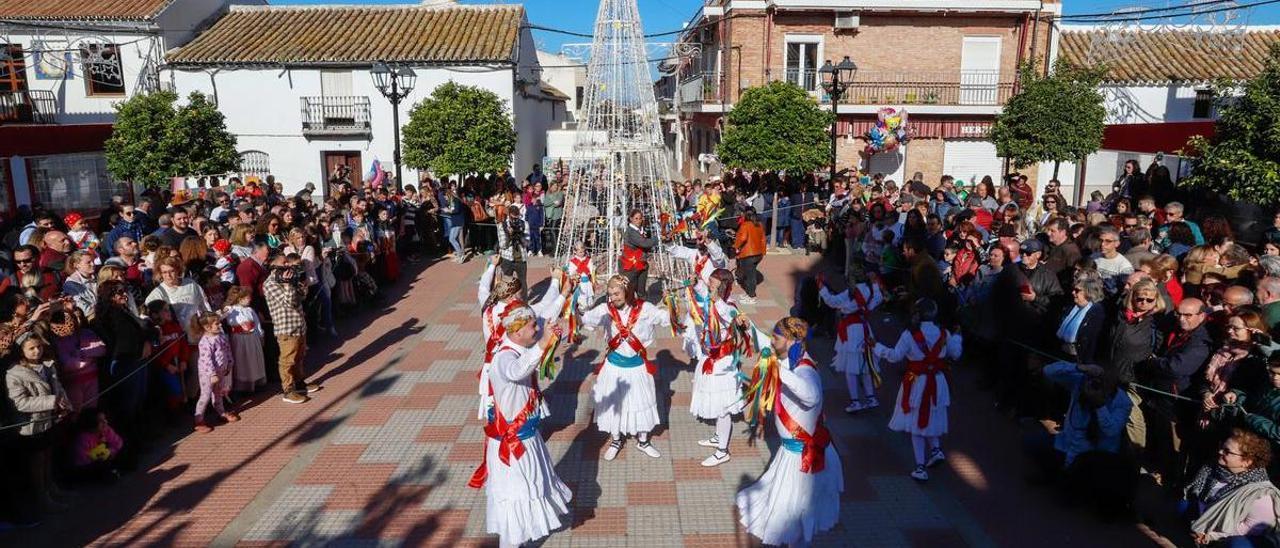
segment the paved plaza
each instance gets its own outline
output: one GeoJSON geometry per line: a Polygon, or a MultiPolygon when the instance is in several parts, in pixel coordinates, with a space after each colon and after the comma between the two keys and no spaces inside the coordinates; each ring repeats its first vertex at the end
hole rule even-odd
{"type": "MultiPolygon", "coordinates": [[[[476,546],[497,544],[484,530],[484,492],[465,486],[483,451],[482,425],[476,418],[476,375],[483,349],[474,285],[483,261],[465,264],[439,263],[415,270],[390,292],[384,308],[346,321],[346,343],[312,349],[307,362],[326,388],[307,405],[288,405],[266,395],[247,405],[242,421],[205,434],[183,435],[152,449],[142,468],[113,485],[84,490],[73,511],[11,540],[27,545],[241,545],[476,546]]],[[[1048,491],[1027,487],[1018,428],[992,410],[989,395],[975,391],[972,372],[957,371],[948,462],[924,485],[909,479],[909,440],[885,428],[899,371],[887,371],[880,410],[856,416],[844,414],[844,384],[825,370],[827,420],[843,462],[846,485],[838,527],[815,540],[817,546],[1139,546],[1152,544],[1135,525],[1104,525],[1093,516],[1059,506],[1048,491]]],[[[763,472],[776,443],[773,433],[751,445],[736,425],[731,462],[713,469],[698,465],[708,450],[695,444],[711,430],[688,414],[692,369],[668,332],[657,350],[659,406],[664,421],[654,439],[663,456],[652,460],[629,444],[613,463],[601,459],[607,437],[592,425],[591,372],[604,344],[598,336],[564,354],[563,370],[545,391],[554,415],[542,427],[560,476],[575,492],[568,525],[544,541],[543,546],[757,546],[738,526],[733,493],[763,472]]],[[[758,305],[743,308],[756,321],[770,325],[790,308],[795,280],[816,270],[816,258],[771,254],[762,264],[766,279],[758,305]]],[[[815,356],[824,364],[830,354],[830,341],[819,339],[812,344],[815,356]]],[[[529,272],[545,272],[546,263],[534,262],[529,272]]]]}

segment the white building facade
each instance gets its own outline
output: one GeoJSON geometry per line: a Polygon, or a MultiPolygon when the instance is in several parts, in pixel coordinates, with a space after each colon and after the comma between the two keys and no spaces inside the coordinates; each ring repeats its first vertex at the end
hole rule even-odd
{"type": "MultiPolygon", "coordinates": [[[[1107,194],[1129,160],[1136,161],[1144,172],[1153,166],[1159,152],[1174,181],[1188,173],[1191,162],[1178,154],[1193,135],[1212,136],[1218,114],[1211,84],[1221,79],[1240,82],[1259,75],[1271,44],[1280,41],[1280,27],[1260,26],[1249,27],[1242,33],[1214,35],[1199,29],[1176,31],[1138,28],[1126,31],[1105,30],[1094,26],[1063,26],[1055,56],[1076,64],[1108,66],[1108,72],[1100,88],[1107,111],[1107,125],[1101,150],[1088,157],[1082,166],[1067,162],[1060,166],[1058,177],[1069,200],[1078,195],[1083,203],[1094,190],[1107,194]]],[[[1041,166],[1039,179],[1042,184],[1052,178],[1052,166],[1041,166]]]]}
{"type": "Polygon", "coordinates": [[[56,2],[34,0],[3,3],[0,13],[0,109],[0,211],[7,213],[16,206],[38,203],[59,213],[74,210],[89,212],[106,205],[113,193],[129,194],[128,190],[108,175],[102,150],[115,118],[114,105],[139,93],[151,91],[159,87],[158,70],[165,50],[185,44],[232,4],[262,4],[265,0],[144,0],[132,2],[56,2]]]}
{"type": "MultiPolygon", "coordinates": [[[[408,123],[410,108],[449,81],[494,92],[510,109],[518,141],[511,168],[518,179],[545,155],[545,132],[557,116],[564,118],[564,101],[538,86],[538,59],[522,6],[445,6],[284,6],[236,7],[188,46],[170,51],[162,75],[181,94],[197,91],[213,96],[238,142],[243,174],[273,175],[291,194],[310,182],[320,189],[339,166],[349,166],[351,182],[363,177],[375,159],[393,175],[395,127],[391,103],[375,86],[370,70],[376,62],[412,69],[416,76],[412,89],[400,104],[400,127],[408,123]],[[323,39],[336,20],[347,26],[348,41],[323,39]]],[[[416,184],[426,173],[403,167],[403,183],[416,184]]]]}

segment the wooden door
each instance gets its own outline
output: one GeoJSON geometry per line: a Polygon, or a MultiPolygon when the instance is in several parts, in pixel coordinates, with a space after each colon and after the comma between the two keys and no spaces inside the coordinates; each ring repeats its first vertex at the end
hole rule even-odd
{"type": "MultiPolygon", "coordinates": [[[[324,179],[326,183],[342,167],[347,167],[345,177],[349,184],[357,187],[361,185],[363,176],[361,154],[357,151],[323,151],[324,179]]],[[[327,183],[324,188],[328,189],[327,183]]]]}

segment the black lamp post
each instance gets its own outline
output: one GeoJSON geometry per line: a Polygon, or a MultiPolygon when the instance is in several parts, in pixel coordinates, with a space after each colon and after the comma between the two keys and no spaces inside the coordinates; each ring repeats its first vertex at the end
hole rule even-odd
{"type": "Polygon", "coordinates": [[[843,95],[852,84],[857,68],[856,64],[848,56],[844,56],[842,61],[835,65],[829,60],[818,70],[822,80],[822,87],[831,98],[832,110],[834,118],[831,128],[831,155],[830,178],[833,184],[837,174],[837,138],[838,108],[840,100],[843,95]]]}
{"type": "Polygon", "coordinates": [[[378,61],[374,64],[371,70],[371,74],[375,84],[380,93],[391,102],[393,113],[394,139],[394,149],[393,160],[395,167],[396,191],[402,190],[401,151],[399,113],[398,107],[401,100],[407,97],[412,90],[416,80],[416,73],[409,67],[390,68],[385,62],[378,61]]]}

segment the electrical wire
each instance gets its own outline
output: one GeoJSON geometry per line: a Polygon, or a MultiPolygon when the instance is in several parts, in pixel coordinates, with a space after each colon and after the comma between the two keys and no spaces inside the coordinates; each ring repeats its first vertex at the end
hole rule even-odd
{"type": "MultiPolygon", "coordinates": [[[[1280,0],[1265,0],[1246,4],[1240,4],[1224,7],[1202,10],[1197,10],[1180,14],[1149,15],[1129,17],[1111,17],[1104,19],[1097,19],[1091,21],[1102,22],[1117,22],[1138,21],[1179,17],[1190,15],[1200,15],[1224,12],[1228,11],[1251,8],[1273,4],[1280,3],[1280,0]]],[[[1057,19],[1071,22],[1067,17],[1063,16],[1057,19]]]]}

